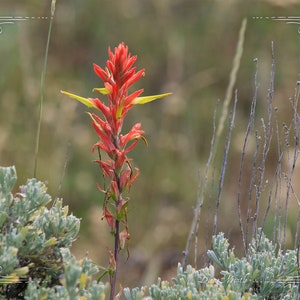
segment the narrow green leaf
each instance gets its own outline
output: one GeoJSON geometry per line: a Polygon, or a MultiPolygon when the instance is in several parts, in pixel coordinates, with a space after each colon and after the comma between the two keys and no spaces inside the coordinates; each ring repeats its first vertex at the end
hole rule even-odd
{"type": "Polygon", "coordinates": [[[132,104],[145,104],[152,101],[166,97],[171,95],[173,93],[167,93],[163,94],[149,96],[139,97],[135,98],[132,102],[132,104]]]}
{"type": "Polygon", "coordinates": [[[92,101],[87,98],[82,97],[65,91],[61,91],[61,93],[70,97],[82,103],[88,107],[90,108],[94,108],[98,109],[97,107],[92,101]]]}

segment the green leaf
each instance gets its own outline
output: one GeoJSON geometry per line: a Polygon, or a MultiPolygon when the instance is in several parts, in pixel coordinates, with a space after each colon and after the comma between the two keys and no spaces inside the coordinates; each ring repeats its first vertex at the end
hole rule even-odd
{"type": "Polygon", "coordinates": [[[134,99],[131,103],[134,104],[145,104],[152,101],[166,97],[171,95],[173,93],[167,93],[163,94],[155,95],[150,96],[138,97],[134,99]]]}
{"type": "Polygon", "coordinates": [[[104,95],[110,94],[110,91],[106,88],[95,88],[94,87],[93,92],[98,92],[104,95]]]}
{"type": "Polygon", "coordinates": [[[94,108],[98,109],[97,107],[90,99],[79,96],[65,91],[61,91],[61,93],[70,97],[82,103],[88,107],[90,108],[94,108]]]}

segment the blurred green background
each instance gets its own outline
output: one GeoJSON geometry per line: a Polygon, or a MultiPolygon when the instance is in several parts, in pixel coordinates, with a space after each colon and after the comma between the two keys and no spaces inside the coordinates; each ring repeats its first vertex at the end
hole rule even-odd
{"type": "MultiPolygon", "coordinates": [[[[96,182],[101,182],[102,178],[97,165],[91,161],[96,158],[91,152],[92,145],[97,141],[84,107],[59,93],[62,89],[84,96],[93,97],[92,88],[101,86],[101,82],[93,72],[92,63],[104,66],[107,59],[107,48],[117,46],[122,40],[128,45],[131,53],[138,55],[137,68],[146,68],[146,76],[135,87],[145,89],[144,95],[173,92],[171,97],[142,106],[135,107],[129,114],[128,127],[137,122],[142,123],[149,146],[139,145],[131,155],[142,173],[130,191],[131,202],[129,206],[130,256],[128,262],[125,250],[122,256],[120,280],[123,286],[133,286],[152,283],[159,274],[164,280],[173,275],[182,256],[191,223],[197,192],[199,167],[204,168],[209,153],[213,124],[213,115],[217,100],[223,101],[228,83],[242,19],[248,17],[243,55],[236,85],[238,92],[237,114],[220,210],[218,230],[225,231],[238,246],[240,242],[236,204],[237,173],[242,143],[253,95],[255,66],[253,59],[258,58],[258,80],[260,84],[258,100],[258,117],[265,115],[267,103],[266,99],[271,67],[271,41],[274,41],[276,65],[275,100],[280,121],[290,122],[292,117],[289,98],[294,96],[296,82],[299,78],[300,63],[299,58],[300,42],[299,25],[265,19],[259,20],[253,17],[286,16],[300,16],[300,0],[290,0],[124,0],[120,1],[104,0],[57,0],[49,53],[37,177],[48,182],[49,192],[53,197],[62,197],[73,213],[82,218],[82,226],[79,240],[74,243],[73,251],[80,257],[86,255],[106,266],[108,258],[107,247],[111,247],[112,240],[105,222],[101,220],[103,195],[96,190],[96,182]]],[[[1,166],[16,165],[20,185],[33,175],[35,142],[38,120],[40,86],[49,20],[18,21],[13,25],[3,25],[0,37],[0,57],[1,61],[0,78],[0,162],[1,166]]],[[[51,1],[15,1],[1,0],[0,7],[0,16],[49,16],[51,1]]],[[[210,224],[213,216],[215,203],[213,194],[203,209],[199,240],[199,256],[201,256],[206,237],[211,231],[210,224]]],[[[222,159],[225,145],[221,142],[218,158],[222,159]]],[[[271,165],[276,159],[276,148],[271,153],[271,165]]],[[[291,233],[296,225],[291,220],[291,233]]]]}

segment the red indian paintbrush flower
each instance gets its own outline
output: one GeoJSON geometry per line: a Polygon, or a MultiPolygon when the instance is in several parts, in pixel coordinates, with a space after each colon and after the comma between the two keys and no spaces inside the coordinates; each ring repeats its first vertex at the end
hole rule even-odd
{"type": "Polygon", "coordinates": [[[108,179],[109,184],[106,189],[98,187],[106,195],[103,206],[103,215],[115,237],[115,259],[117,262],[117,254],[119,250],[124,247],[126,241],[129,237],[127,222],[127,214],[128,198],[124,198],[123,192],[130,187],[139,174],[139,170],[132,167],[128,154],[137,144],[140,139],[145,140],[140,123],[136,123],[127,133],[123,134],[122,131],[123,123],[127,113],[135,104],[144,104],[151,101],[168,96],[170,93],[151,96],[140,97],[144,89],[140,89],[130,93],[129,88],[145,74],[144,69],[138,70],[133,66],[138,56],[133,56],[128,52],[128,48],[124,43],[120,43],[114,50],[108,49],[109,58],[104,69],[94,63],[94,72],[103,80],[104,87],[94,89],[93,91],[99,93],[107,98],[106,103],[98,98],[85,98],[63,91],[62,93],[81,102],[90,108],[94,108],[102,113],[101,117],[93,113],[89,113],[91,118],[93,127],[99,139],[97,143],[93,146],[92,151],[98,149],[99,155],[99,159],[95,161],[101,167],[104,177],[108,179]],[[107,159],[102,159],[101,152],[107,153],[107,159]],[[123,231],[120,230],[120,224],[123,225],[123,231]]]}

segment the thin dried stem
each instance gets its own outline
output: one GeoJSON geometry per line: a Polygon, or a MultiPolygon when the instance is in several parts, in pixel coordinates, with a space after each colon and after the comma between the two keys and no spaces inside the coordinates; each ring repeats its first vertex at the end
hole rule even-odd
{"type": "Polygon", "coordinates": [[[245,230],[245,239],[246,251],[247,253],[248,242],[248,238],[250,223],[250,221],[252,217],[252,211],[251,206],[252,198],[252,194],[255,187],[255,177],[257,165],[259,149],[259,140],[257,131],[255,131],[255,140],[256,144],[255,150],[253,156],[253,160],[251,174],[250,178],[251,178],[249,186],[248,194],[247,207],[246,227],[245,230]]]}
{"type": "Polygon", "coordinates": [[[47,41],[45,53],[44,63],[41,78],[40,100],[39,105],[39,116],[37,132],[36,137],[35,153],[34,172],[33,176],[37,178],[38,157],[39,150],[40,136],[42,119],[43,109],[44,96],[45,86],[45,78],[47,66],[49,48],[52,29],[53,22],[55,11],[56,0],[52,0],[51,5],[51,16],[49,25],[47,41]]]}
{"type": "MultiPolygon", "coordinates": [[[[269,211],[271,207],[271,203],[273,198],[273,191],[275,184],[276,186],[276,191],[277,189],[278,177],[281,172],[281,166],[284,155],[284,152],[282,152],[279,157],[277,162],[277,166],[275,172],[269,192],[268,201],[267,205],[263,218],[261,225],[261,228],[263,228],[265,224],[269,211]]],[[[276,194],[274,198],[276,199],[276,194]]]]}
{"type": "MultiPolygon", "coordinates": [[[[247,251],[246,240],[243,226],[242,217],[241,206],[242,174],[245,157],[246,151],[246,147],[248,142],[249,136],[254,124],[254,120],[256,108],[257,96],[259,84],[257,83],[258,65],[258,61],[257,59],[255,60],[256,64],[256,69],[254,77],[254,95],[252,100],[250,112],[249,119],[247,127],[243,146],[239,171],[238,186],[238,192],[237,196],[238,208],[239,224],[242,236],[242,240],[244,252],[245,256],[247,251]]],[[[249,212],[249,208],[248,206],[248,210],[249,212]]]]}
{"type": "Polygon", "coordinates": [[[213,228],[212,235],[216,235],[217,229],[217,225],[218,215],[221,198],[221,193],[223,189],[224,180],[225,178],[225,174],[227,163],[228,155],[231,141],[231,137],[233,129],[233,127],[235,119],[236,108],[237,100],[237,90],[235,93],[235,99],[234,103],[233,110],[230,122],[227,136],[226,140],[225,151],[220,175],[219,180],[218,194],[216,202],[215,214],[214,215],[213,228]]]}
{"type": "MultiPolygon", "coordinates": [[[[298,157],[299,151],[299,131],[298,127],[299,123],[299,116],[297,111],[298,105],[299,96],[300,90],[299,92],[299,87],[297,87],[294,99],[293,106],[293,110],[294,114],[293,118],[294,136],[293,134],[294,139],[293,150],[293,157],[287,161],[291,161],[291,165],[289,169],[287,174],[285,174],[284,178],[286,182],[287,187],[286,196],[285,210],[283,243],[284,249],[286,246],[286,234],[287,224],[289,205],[290,195],[291,191],[294,195],[292,184],[292,178],[295,168],[298,157]]],[[[288,143],[287,140],[286,143],[288,143]]]]}
{"type": "Polygon", "coordinates": [[[263,118],[261,119],[262,125],[263,135],[264,133],[263,141],[262,158],[259,169],[259,175],[258,182],[256,186],[256,196],[255,209],[253,223],[252,237],[257,236],[257,230],[258,216],[260,203],[261,195],[264,189],[264,183],[266,163],[267,156],[269,152],[271,140],[272,133],[271,132],[271,123],[273,106],[274,92],[275,67],[274,45],[272,41],[271,46],[272,64],[271,68],[270,81],[270,86],[268,92],[268,104],[267,121],[266,125],[263,118]]]}
{"type": "MultiPolygon", "coordinates": [[[[274,225],[273,240],[278,242],[280,246],[281,234],[281,221],[282,215],[281,217],[282,211],[281,203],[282,185],[282,164],[277,164],[278,172],[276,180],[276,186],[274,195],[275,201],[274,225]]],[[[285,154],[283,149],[286,147],[281,147],[281,140],[279,134],[279,129],[278,122],[276,119],[276,133],[277,141],[278,157],[285,154]]]]}

